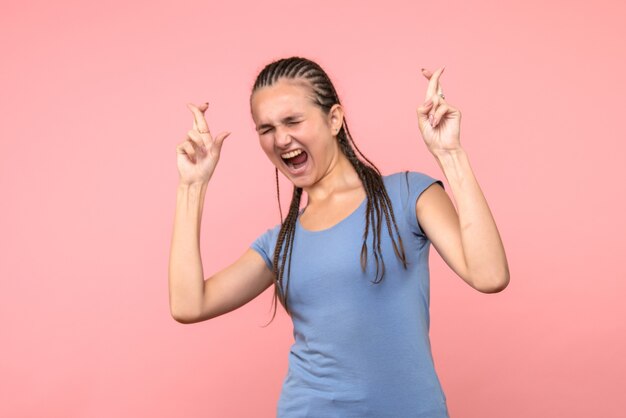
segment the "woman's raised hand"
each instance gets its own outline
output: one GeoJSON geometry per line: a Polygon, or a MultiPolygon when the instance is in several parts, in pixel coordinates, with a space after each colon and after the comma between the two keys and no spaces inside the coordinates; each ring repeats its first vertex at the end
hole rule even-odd
{"type": "Polygon", "coordinates": [[[440,77],[446,67],[442,67],[434,72],[426,69],[422,69],[422,74],[429,80],[424,103],[417,110],[419,128],[422,136],[430,152],[435,155],[447,152],[452,152],[461,148],[460,141],[460,130],[461,112],[456,108],[452,106],[445,100],[440,81],[440,77]]]}
{"type": "Polygon", "coordinates": [[[212,175],[219,160],[222,145],[225,138],[229,136],[231,132],[222,132],[214,138],[211,134],[204,116],[204,112],[208,109],[208,102],[198,106],[188,103],[187,106],[191,111],[194,117],[193,128],[187,132],[187,136],[185,140],[177,146],[176,150],[177,154],[177,164],[181,183],[188,184],[203,182],[208,182],[212,175]]]}

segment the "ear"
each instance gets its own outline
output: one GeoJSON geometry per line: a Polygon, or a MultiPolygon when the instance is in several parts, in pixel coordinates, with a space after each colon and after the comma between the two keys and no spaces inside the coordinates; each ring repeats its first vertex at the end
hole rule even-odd
{"type": "Polygon", "coordinates": [[[339,104],[334,104],[331,108],[328,115],[331,130],[335,136],[339,132],[343,126],[344,118],[344,112],[342,106],[339,104]]]}

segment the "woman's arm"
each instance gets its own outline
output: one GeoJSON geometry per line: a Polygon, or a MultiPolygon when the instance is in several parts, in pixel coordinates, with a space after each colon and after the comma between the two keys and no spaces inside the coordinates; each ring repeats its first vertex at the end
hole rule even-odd
{"type": "Polygon", "coordinates": [[[208,182],[191,184],[179,184],[177,190],[175,218],[171,243],[169,266],[169,293],[171,314],[178,322],[184,322],[199,315],[202,303],[204,282],[202,265],[200,253],[200,238],[201,220],[205,195],[208,182]]]}
{"type": "Polygon", "coordinates": [[[273,283],[273,274],[259,254],[251,249],[247,249],[237,261],[205,280],[200,251],[200,241],[201,219],[207,183],[186,185],[178,185],[176,210],[169,264],[169,287],[170,311],[173,318],[179,322],[187,324],[208,320],[239,308],[259,295],[273,283]]]}
{"type": "Polygon", "coordinates": [[[471,168],[468,156],[462,148],[454,152],[437,154],[436,159],[443,171],[450,186],[458,211],[458,215],[447,193],[438,185],[434,185],[423,192],[416,204],[416,211],[420,225],[444,260],[456,273],[477,290],[486,293],[500,292],[509,284],[510,276],[504,248],[496,224],[483,194],[471,168]]]}
{"type": "Polygon", "coordinates": [[[487,293],[502,291],[508,285],[510,278],[508,266],[503,246],[496,225],[483,194],[471,168],[467,154],[460,144],[460,130],[461,112],[447,102],[443,93],[440,78],[445,66],[432,73],[422,68],[423,75],[429,80],[425,101],[417,110],[419,128],[426,145],[442,169],[451,187],[458,209],[458,215],[444,190],[440,187],[430,187],[422,193],[416,204],[417,217],[425,232],[444,259],[465,281],[478,290],[487,293]]]}
{"type": "Polygon", "coordinates": [[[216,317],[239,307],[251,300],[272,284],[273,275],[260,255],[250,248],[235,262],[204,281],[200,247],[200,235],[202,214],[207,187],[219,160],[222,144],[229,133],[223,132],[214,138],[210,133],[204,114],[208,107],[208,102],[198,107],[192,104],[187,104],[194,116],[193,129],[189,131],[185,140],[177,146],[177,162],[180,178],[177,190],[175,219],[171,244],[168,274],[170,309],[173,318],[182,323],[192,323],[216,317]]]}

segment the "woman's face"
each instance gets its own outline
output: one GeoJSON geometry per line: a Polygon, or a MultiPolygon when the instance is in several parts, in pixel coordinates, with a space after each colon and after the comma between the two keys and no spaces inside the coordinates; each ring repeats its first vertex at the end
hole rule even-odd
{"type": "Polygon", "coordinates": [[[343,113],[340,105],[335,105],[327,116],[312,100],[312,92],[306,81],[282,79],[270,86],[263,87],[255,91],[251,98],[251,111],[262,148],[272,163],[297,187],[310,187],[326,174],[337,160],[340,151],[335,136],[343,122],[343,113]]]}

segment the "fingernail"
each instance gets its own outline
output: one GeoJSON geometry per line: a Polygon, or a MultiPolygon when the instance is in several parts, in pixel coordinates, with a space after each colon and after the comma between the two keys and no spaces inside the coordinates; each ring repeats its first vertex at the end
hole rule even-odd
{"type": "Polygon", "coordinates": [[[433,125],[433,119],[434,119],[432,114],[430,114],[429,117],[429,121],[431,125],[432,128],[433,125]]]}

